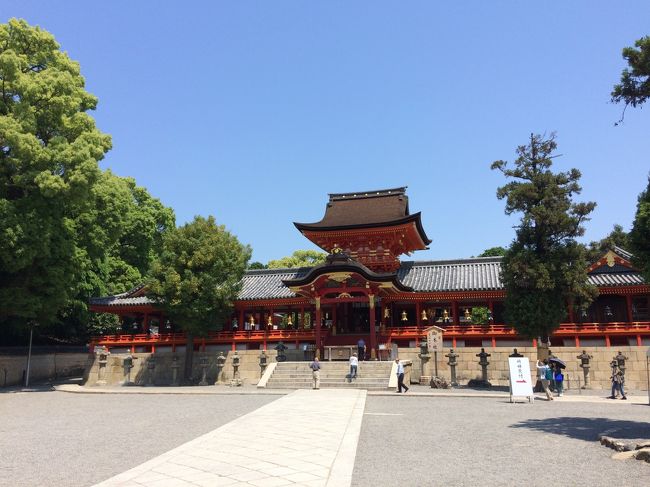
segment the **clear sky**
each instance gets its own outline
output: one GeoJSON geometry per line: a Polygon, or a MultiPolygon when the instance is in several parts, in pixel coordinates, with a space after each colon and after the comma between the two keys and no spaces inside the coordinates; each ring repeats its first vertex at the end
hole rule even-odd
{"type": "Polygon", "coordinates": [[[425,1],[113,1],[108,2],[0,0],[0,18],[20,17],[53,33],[69,56],[80,62],[89,90],[101,100],[95,116],[100,129],[112,135],[114,148],[100,165],[122,176],[130,176],[174,210],[179,224],[209,213],[254,249],[253,260],[266,262],[312,246],[291,224],[321,220],[328,194],[408,185],[411,212],[421,211],[424,228],[433,242],[428,251],[417,252],[412,258],[423,260],[469,257],[493,246],[510,244],[514,221],[503,214],[504,203],[494,196],[504,177],[488,168],[495,159],[513,160],[516,146],[525,143],[530,133],[557,132],[560,154],[555,169],[576,167],[583,172],[581,199],[599,203],[587,228],[586,241],[602,238],[616,222],[630,229],[638,194],[645,188],[650,167],[650,107],[627,110],[624,124],[615,128],[623,107],[609,103],[609,95],[625,64],[619,52],[650,31],[650,1],[615,2],[425,1]]]}

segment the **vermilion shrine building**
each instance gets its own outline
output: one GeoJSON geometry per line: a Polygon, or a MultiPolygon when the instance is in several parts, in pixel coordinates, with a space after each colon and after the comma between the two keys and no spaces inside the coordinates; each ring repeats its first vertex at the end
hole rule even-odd
{"type": "MultiPolygon", "coordinates": [[[[410,214],[405,187],[360,193],[330,194],[323,219],[314,223],[295,223],[296,228],[306,237],[329,254],[325,263],[310,268],[251,270],[245,274],[231,322],[215,324],[215,330],[196,345],[204,349],[270,349],[281,341],[290,348],[320,350],[321,355],[330,347],[355,345],[360,338],[364,339],[373,358],[394,343],[402,347],[417,346],[424,336],[423,329],[434,324],[443,328],[445,346],[456,347],[484,346],[531,346],[531,341],[518,336],[503,320],[504,290],[500,280],[500,257],[475,258],[443,261],[401,261],[400,256],[425,249],[430,242],[422,226],[419,213],[410,214]],[[473,310],[480,307],[489,309],[485,323],[477,324],[472,319],[473,310]]],[[[589,346],[650,345],[650,318],[648,307],[650,288],[630,262],[631,254],[616,247],[588,269],[590,283],[598,287],[599,295],[587,311],[577,316],[567,307],[567,320],[551,337],[552,346],[589,346]]],[[[134,351],[153,351],[185,345],[185,336],[177,330],[177,324],[170,323],[146,296],[146,290],[141,286],[123,294],[91,299],[91,310],[118,314],[122,319],[124,334],[94,338],[93,343],[113,348],[129,348],[134,351]]]]}

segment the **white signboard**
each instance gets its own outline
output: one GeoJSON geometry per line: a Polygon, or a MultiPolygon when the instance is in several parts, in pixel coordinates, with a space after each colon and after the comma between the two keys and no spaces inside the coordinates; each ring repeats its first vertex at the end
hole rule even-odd
{"type": "Polygon", "coordinates": [[[509,357],[510,387],[510,391],[511,403],[514,397],[528,397],[529,401],[533,399],[533,386],[530,369],[529,359],[525,357],[509,357]]]}
{"type": "Polygon", "coordinates": [[[427,347],[429,352],[443,352],[443,329],[439,327],[435,326],[431,326],[425,330],[427,333],[427,347]]]}

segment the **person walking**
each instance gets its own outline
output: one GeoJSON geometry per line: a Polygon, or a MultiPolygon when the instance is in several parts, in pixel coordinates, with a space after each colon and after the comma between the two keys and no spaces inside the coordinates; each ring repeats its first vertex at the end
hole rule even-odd
{"type": "Polygon", "coordinates": [[[546,359],[542,362],[538,361],[536,366],[538,371],[538,377],[540,381],[547,398],[547,400],[552,401],[553,399],[552,395],[549,389],[550,379],[552,378],[553,372],[548,365],[548,361],[546,359]]]}
{"type": "Polygon", "coordinates": [[[362,337],[358,341],[357,345],[358,351],[358,359],[363,361],[364,359],[365,361],[366,348],[366,344],[362,337]]]}
{"type": "Polygon", "coordinates": [[[624,375],[618,364],[618,363],[615,359],[609,364],[612,369],[612,374],[611,378],[612,384],[611,395],[609,399],[616,399],[616,392],[620,391],[622,401],[627,399],[626,395],[624,391],[624,375]]]}
{"type": "Polygon", "coordinates": [[[553,374],[556,390],[558,394],[558,398],[563,396],[563,383],[564,377],[562,373],[562,369],[558,363],[555,363],[554,366],[554,376],[553,374]]]}
{"type": "Polygon", "coordinates": [[[402,393],[402,388],[404,389],[404,393],[408,392],[409,388],[404,384],[404,367],[399,358],[395,358],[395,362],[397,366],[396,372],[398,384],[398,388],[397,393],[402,393]]]}
{"type": "Polygon", "coordinates": [[[310,367],[312,371],[313,385],[313,389],[319,389],[320,387],[320,369],[321,367],[318,358],[316,357],[313,362],[310,363],[309,367],[310,367]]]}
{"type": "Polygon", "coordinates": [[[349,360],[350,368],[350,382],[352,379],[356,379],[357,375],[358,365],[358,358],[356,353],[353,353],[349,360]]]}

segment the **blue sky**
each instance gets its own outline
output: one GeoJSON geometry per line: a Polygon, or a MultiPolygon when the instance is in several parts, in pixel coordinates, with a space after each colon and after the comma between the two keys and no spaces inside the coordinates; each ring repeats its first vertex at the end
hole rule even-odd
{"type": "Polygon", "coordinates": [[[114,148],[101,164],[122,176],[130,176],[175,210],[179,224],[210,213],[254,250],[253,259],[265,262],[312,246],[291,224],[321,219],[329,193],[408,186],[411,212],[421,211],[423,224],[433,242],[428,251],[417,252],[412,258],[426,260],[468,257],[496,245],[508,245],[514,235],[512,218],[506,217],[494,193],[505,179],[488,167],[496,159],[513,160],[516,146],[525,143],[530,133],[557,132],[560,156],[554,164],[559,171],[575,166],[583,172],[581,199],[599,203],[587,228],[586,241],[604,237],[616,222],[630,229],[638,194],[645,188],[650,167],[650,107],[627,110],[624,124],[614,127],[623,107],[609,103],[609,94],[625,64],[619,52],[650,31],[650,1],[576,1],[568,2],[460,1],[456,2],[312,1],[109,2],[0,0],[0,18],[20,17],[53,33],[67,53],[80,63],[89,90],[100,98],[95,117],[101,130],[112,135],[114,148]]]}

